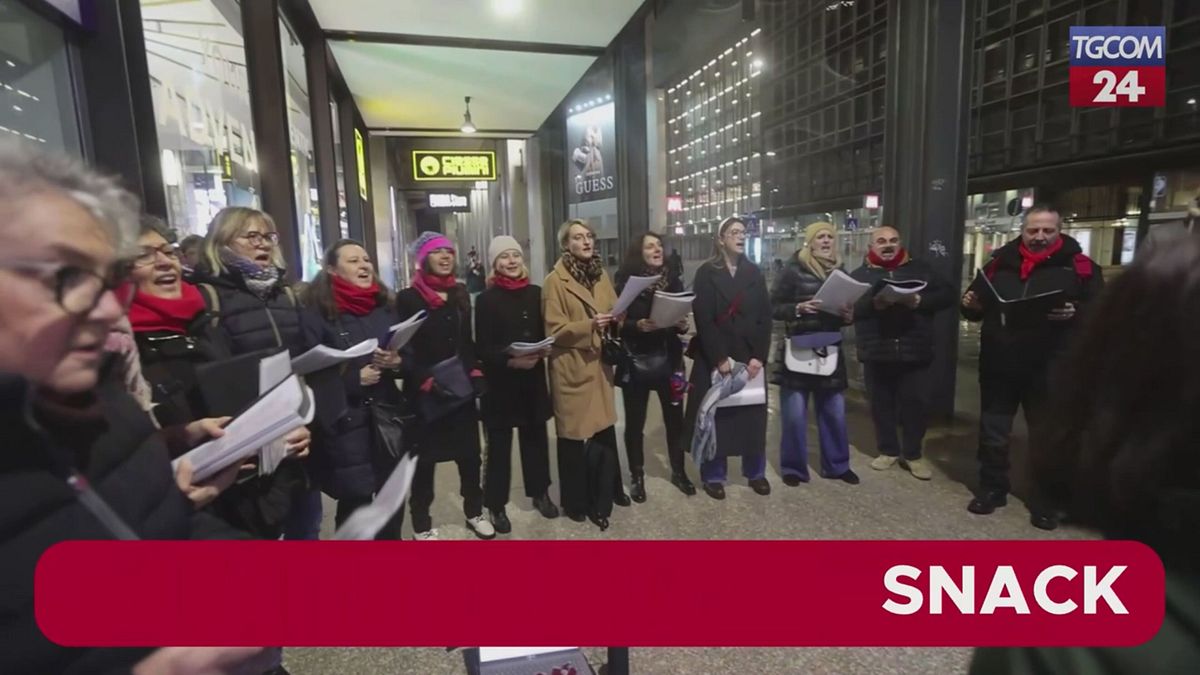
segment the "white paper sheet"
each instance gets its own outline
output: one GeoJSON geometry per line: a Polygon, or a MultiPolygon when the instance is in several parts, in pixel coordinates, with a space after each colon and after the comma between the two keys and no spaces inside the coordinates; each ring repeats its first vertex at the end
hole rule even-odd
{"type": "Polygon", "coordinates": [[[870,289],[870,284],[858,282],[841,270],[835,269],[828,277],[816,294],[813,299],[821,300],[820,310],[838,316],[845,305],[853,305],[864,294],[870,289]]]}
{"type": "Polygon", "coordinates": [[[508,346],[506,352],[513,356],[521,356],[536,353],[552,346],[555,340],[552,336],[535,343],[519,342],[515,342],[508,346]]]}
{"type": "Polygon", "coordinates": [[[400,323],[390,327],[391,337],[387,344],[387,351],[397,351],[406,345],[416,333],[427,317],[427,312],[422,310],[400,323]]]}
{"type": "Polygon", "coordinates": [[[354,511],[333,534],[333,540],[372,540],[403,505],[409,493],[417,462],[415,457],[405,455],[385,482],[371,503],[354,511]]]}
{"type": "Polygon", "coordinates": [[[730,396],[718,402],[717,407],[734,407],[752,405],[766,405],[766,373],[767,369],[765,365],[754,378],[750,379],[742,389],[730,396]]]}
{"type": "Polygon", "coordinates": [[[655,284],[659,279],[661,275],[655,275],[653,276],[631,276],[627,281],[611,312],[614,315],[618,315],[626,311],[636,297],[640,294],[647,288],[655,284]]]}
{"type": "Polygon", "coordinates": [[[272,389],[292,374],[292,364],[289,352],[285,350],[274,355],[260,360],[259,377],[259,396],[263,395],[272,389]]]}
{"type": "Polygon", "coordinates": [[[667,328],[677,323],[691,312],[692,303],[695,297],[694,293],[689,292],[681,293],[666,293],[660,291],[655,294],[649,318],[660,328],[667,328]]]}
{"type": "Polygon", "coordinates": [[[306,375],[335,366],[347,360],[372,354],[378,347],[378,339],[371,338],[344,350],[339,350],[320,344],[292,360],[292,370],[297,375],[306,375]]]}
{"type": "Polygon", "coordinates": [[[878,296],[894,303],[902,300],[906,297],[918,293],[926,288],[927,284],[921,281],[893,282],[885,279],[882,287],[878,292],[878,296]]]}
{"type": "Polygon", "coordinates": [[[225,435],[198,446],[173,462],[175,468],[186,458],[194,468],[194,482],[202,482],[224,469],[253,455],[269,442],[279,438],[291,430],[303,425],[305,405],[312,405],[305,401],[305,388],[297,377],[291,376],[278,386],[259,399],[225,427],[225,435]]]}

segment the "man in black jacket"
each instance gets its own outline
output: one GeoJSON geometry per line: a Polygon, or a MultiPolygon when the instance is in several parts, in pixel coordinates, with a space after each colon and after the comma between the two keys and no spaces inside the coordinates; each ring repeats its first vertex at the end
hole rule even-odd
{"type": "Polygon", "coordinates": [[[892,227],[882,225],[871,233],[869,252],[863,265],[851,274],[857,281],[873,284],[871,290],[860,299],[855,309],[858,358],[864,365],[864,373],[880,455],[869,464],[876,470],[887,470],[899,461],[918,479],[929,480],[933,473],[922,457],[922,444],[927,426],[928,390],[927,372],[934,356],[933,318],[936,313],[953,305],[955,293],[949,283],[923,260],[912,258],[900,243],[900,233],[892,227]],[[897,440],[897,426],[903,430],[901,442],[897,440]]]}
{"type": "MultiPolygon", "coordinates": [[[[1054,360],[1061,354],[1084,306],[1098,295],[1104,285],[1100,267],[1084,254],[1078,242],[1060,231],[1061,217],[1055,208],[1039,204],[1027,211],[1020,237],[998,249],[961,299],[961,315],[969,321],[982,321],[980,360],[981,407],[979,441],[980,487],[967,509],[983,516],[1006,504],[1009,490],[1009,440],[1018,405],[1024,410],[1031,437],[1038,433],[1049,377],[1054,360]],[[1033,314],[1012,300],[1026,299],[1027,307],[1051,307],[1033,314]],[[1029,299],[1056,291],[1049,298],[1029,299]]],[[[1053,529],[1058,525],[1054,516],[1033,504],[1031,524],[1043,529],[1053,529]]]]}

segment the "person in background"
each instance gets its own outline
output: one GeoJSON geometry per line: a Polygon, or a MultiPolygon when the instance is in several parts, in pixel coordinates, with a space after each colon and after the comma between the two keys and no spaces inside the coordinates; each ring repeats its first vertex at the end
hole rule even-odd
{"type": "Polygon", "coordinates": [[[836,231],[831,222],[819,221],[806,226],[802,248],[790,260],[776,279],[772,295],[775,319],[785,322],[785,340],[781,342],[774,380],[780,387],[780,404],[783,427],[781,443],[781,471],[785,485],[794,487],[809,481],[807,436],[808,402],[812,397],[819,435],[822,477],[856,485],[861,480],[850,467],[849,442],[846,424],[844,391],[847,386],[845,355],[841,350],[841,329],[854,321],[853,306],[835,307],[836,313],[829,313],[814,297],[832,272],[841,268],[836,231]],[[789,370],[786,363],[787,342],[798,336],[808,336],[814,340],[821,335],[827,335],[827,346],[837,346],[837,365],[831,373],[823,375],[789,370]]]}
{"type": "Polygon", "coordinates": [[[673,247],[667,261],[667,265],[673,275],[682,280],[684,276],[684,266],[682,257],[676,248],[673,247]]]}
{"type": "Polygon", "coordinates": [[[429,510],[434,498],[435,467],[438,463],[454,461],[457,465],[467,527],[480,539],[494,539],[497,530],[483,513],[479,422],[475,401],[484,384],[472,335],[472,318],[468,291],[455,280],[455,249],[453,243],[438,232],[424,232],[412,245],[416,268],[412,286],[396,294],[397,319],[404,321],[421,311],[428,312],[425,321],[411,340],[401,351],[405,394],[417,407],[419,422],[413,425],[406,442],[411,448],[410,453],[419,457],[409,502],[416,540],[436,540],[440,535],[433,525],[429,510]]]}
{"type": "Polygon", "coordinates": [[[682,443],[683,427],[682,399],[676,398],[671,386],[671,375],[683,369],[683,350],[679,335],[688,331],[687,317],[674,326],[657,326],[650,318],[656,290],[677,293],[684,291],[682,281],[664,261],[662,237],[652,232],[647,232],[632,241],[621,269],[616,274],[617,294],[622,291],[627,280],[632,276],[659,276],[659,280],[640,294],[630,306],[621,328],[621,335],[627,348],[636,355],[665,358],[666,367],[658,380],[653,382],[629,382],[622,385],[622,393],[626,418],[624,437],[631,478],[630,495],[633,501],[641,503],[647,499],[644,477],[644,429],[650,394],[655,393],[659,400],[664,422],[672,484],[686,495],[696,494],[695,486],[687,477],[682,443]]]}
{"type": "MultiPolygon", "coordinates": [[[[124,384],[105,375],[104,338],[121,317],[132,294],[117,255],[130,249],[138,227],[136,200],[112,180],[96,175],[75,161],[10,143],[0,143],[0,276],[4,290],[0,295],[0,428],[5,446],[0,452],[0,673],[64,673],[129,672],[136,675],[262,673],[271,663],[261,648],[166,648],[160,649],[72,648],[53,644],[39,629],[34,610],[34,573],[40,555],[54,544],[68,540],[185,539],[193,537],[199,506],[217,494],[219,487],[191,485],[189,467],[172,476],[166,438],[124,390],[124,384]]],[[[221,430],[208,423],[192,426],[170,442],[190,446],[221,430]]],[[[187,597],[190,602],[203,603],[203,597],[187,597]]]]}
{"type": "Polygon", "coordinates": [[[182,240],[179,244],[179,252],[183,271],[185,275],[190,276],[200,265],[203,258],[204,244],[204,237],[197,235],[189,235],[182,240]]]}
{"type": "Polygon", "coordinates": [[[473,298],[485,289],[485,272],[475,247],[472,246],[468,253],[466,277],[466,288],[473,298]]]}
{"type": "Polygon", "coordinates": [[[1024,673],[1084,675],[1194,672],[1200,660],[1200,525],[1200,448],[1196,441],[1200,433],[1200,367],[1200,237],[1192,237],[1135,260],[1090,307],[1077,339],[1053,376],[1046,415],[1055,422],[1036,438],[1030,453],[1033,482],[1046,500],[1064,507],[1070,521],[1101,532],[1107,539],[1139,541],[1151,547],[1161,560],[1165,573],[1165,617],[1157,635],[1141,645],[1117,648],[1054,648],[998,647],[975,650],[970,675],[1001,675],[1024,673]]]}
{"type": "MultiPolygon", "coordinates": [[[[308,348],[301,322],[301,306],[287,284],[275,223],[267,213],[246,207],[228,207],[218,212],[210,224],[201,266],[194,272],[193,279],[205,300],[206,308],[216,319],[216,326],[233,356],[254,353],[266,355],[285,349],[295,357],[308,348]]],[[[222,515],[230,522],[263,538],[318,539],[321,518],[320,492],[310,483],[303,458],[307,456],[310,437],[308,428],[300,427],[283,440],[292,459],[284,462],[271,474],[240,483],[230,490],[227,503],[238,505],[222,515]]]]}
{"type": "MultiPolygon", "coordinates": [[[[373,353],[348,362],[336,379],[322,381],[313,385],[317,409],[311,468],[321,489],[336,501],[335,526],[339,526],[357,509],[370,503],[393,467],[385,449],[377,447],[378,440],[373,427],[372,401],[378,401],[399,407],[402,402],[396,383],[401,363],[399,353],[385,349],[391,326],[397,323],[389,291],[379,280],[370,256],[359,242],[343,238],[329,247],[323,256],[323,267],[307,289],[305,327],[308,342],[343,350],[373,338],[382,344],[373,353]]],[[[400,508],[392,521],[378,534],[377,539],[399,539],[404,511],[400,508]]]]}
{"type": "Polygon", "coordinates": [[[873,286],[857,303],[854,314],[858,358],[864,365],[864,373],[879,454],[869,465],[876,470],[887,470],[899,461],[916,479],[932,479],[932,471],[922,454],[922,446],[927,426],[928,406],[928,371],[934,356],[934,332],[933,319],[937,312],[953,306],[956,293],[949,283],[924,260],[912,258],[900,242],[900,234],[894,227],[882,226],[870,232],[870,248],[863,265],[852,273],[853,279],[873,286]],[[880,292],[886,285],[885,281],[920,282],[927,284],[920,290],[893,301],[880,292]],[[901,441],[897,440],[897,426],[902,430],[901,441]]]}
{"type": "MultiPolygon", "coordinates": [[[[721,222],[715,239],[713,256],[697,270],[693,283],[693,313],[697,333],[688,349],[695,355],[691,375],[692,390],[688,397],[685,427],[689,440],[695,428],[700,405],[713,385],[714,372],[726,377],[732,372],[733,362],[745,364],[751,378],[759,377],[768,359],[771,329],[771,305],[765,279],[758,267],[745,257],[746,227],[740,219],[731,217],[721,222]]],[[[742,456],[742,473],[756,494],[770,495],[770,485],[765,476],[767,408],[765,404],[718,408],[715,416],[717,457],[700,465],[703,490],[713,499],[724,499],[728,456],[742,456]]]]}
{"type": "Polygon", "coordinates": [[[513,427],[518,433],[525,495],[533,500],[534,507],[546,519],[558,518],[559,511],[547,493],[551,482],[546,421],[552,416],[546,377],[545,359],[550,349],[520,357],[509,354],[508,347],[515,342],[537,343],[545,338],[540,286],[531,284],[520,244],[512,237],[504,235],[493,239],[487,250],[492,272],[486,289],[475,301],[476,346],[489,388],[482,398],[481,410],[487,441],[486,465],[484,475],[484,501],[497,532],[508,535],[512,528],[506,512],[511,482],[513,427]]]}
{"type": "MultiPolygon", "coordinates": [[[[1044,319],[1030,325],[1008,324],[1008,316],[986,281],[977,276],[961,299],[961,314],[967,321],[982,322],[979,367],[981,402],[978,455],[980,463],[979,491],[967,507],[970,512],[984,516],[1008,503],[1010,455],[1009,445],[1013,421],[1019,405],[1024,411],[1032,440],[1043,430],[1047,385],[1050,369],[1065,349],[1081,312],[1103,289],[1102,273],[1098,265],[1084,254],[1077,241],[1061,232],[1061,218],[1056,208],[1046,205],[1035,205],[1026,212],[1020,237],[996,250],[982,272],[1005,301],[1058,291],[1062,300],[1044,319]]],[[[1058,521],[1052,513],[1036,504],[1031,505],[1031,524],[1041,529],[1055,529],[1058,521]]]]}
{"type": "Polygon", "coordinates": [[[615,426],[617,419],[614,396],[612,367],[601,359],[602,336],[614,321],[611,311],[617,299],[614,289],[595,250],[596,235],[583,220],[571,220],[559,227],[558,240],[563,253],[545,280],[542,301],[547,335],[556,338],[550,358],[550,386],[555,420],[561,503],[566,515],[577,523],[589,518],[601,531],[608,528],[613,503],[628,507],[631,502],[621,486],[615,426]]]}

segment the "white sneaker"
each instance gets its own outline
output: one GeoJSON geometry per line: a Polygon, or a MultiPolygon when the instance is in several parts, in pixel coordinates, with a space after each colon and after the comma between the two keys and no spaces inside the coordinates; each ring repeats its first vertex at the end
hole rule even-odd
{"type": "Polygon", "coordinates": [[[492,523],[483,514],[466,519],[466,524],[474,533],[479,539],[488,540],[493,539],[496,535],[496,531],[492,523]]]}
{"type": "Polygon", "coordinates": [[[897,463],[898,459],[897,457],[885,455],[880,455],[873,459],[869,464],[871,468],[880,471],[889,469],[897,463]]]}
{"type": "Polygon", "coordinates": [[[415,533],[413,539],[416,541],[424,541],[439,540],[439,535],[438,531],[435,527],[427,531],[415,533]]]}
{"type": "Polygon", "coordinates": [[[918,458],[919,459],[907,460],[904,462],[912,476],[921,480],[930,480],[933,475],[932,469],[924,459],[918,458]]]}

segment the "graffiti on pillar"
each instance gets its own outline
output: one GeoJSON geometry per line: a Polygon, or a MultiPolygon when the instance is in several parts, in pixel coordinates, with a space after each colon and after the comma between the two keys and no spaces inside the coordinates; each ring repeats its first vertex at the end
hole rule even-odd
{"type": "Polygon", "coordinates": [[[935,191],[939,191],[943,190],[946,182],[946,178],[936,178],[931,181],[931,189],[935,191]]]}
{"type": "Polygon", "coordinates": [[[928,249],[931,254],[938,257],[948,257],[948,252],[946,245],[939,238],[929,244],[928,249]]]}

